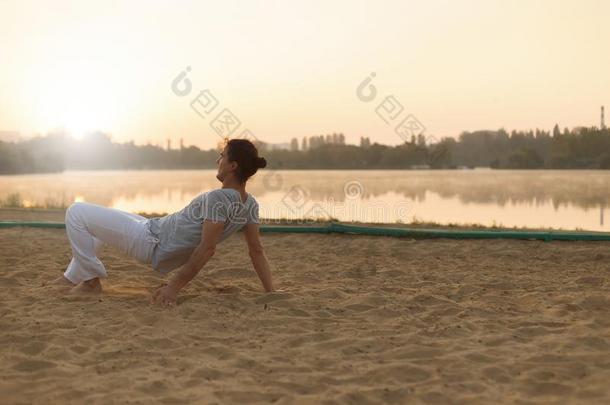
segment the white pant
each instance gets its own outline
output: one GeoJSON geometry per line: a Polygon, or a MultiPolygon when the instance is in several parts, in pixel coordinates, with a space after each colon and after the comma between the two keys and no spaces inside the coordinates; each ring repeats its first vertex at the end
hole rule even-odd
{"type": "Polygon", "coordinates": [[[147,218],[139,215],[86,202],[75,202],[68,207],[65,218],[66,231],[72,247],[73,257],[64,275],[69,280],[75,284],[84,281],[98,277],[104,279],[107,275],[106,270],[102,262],[97,257],[106,244],[113,246],[141,263],[150,264],[152,260],[152,252],[158,240],[146,227],[147,218]]]}

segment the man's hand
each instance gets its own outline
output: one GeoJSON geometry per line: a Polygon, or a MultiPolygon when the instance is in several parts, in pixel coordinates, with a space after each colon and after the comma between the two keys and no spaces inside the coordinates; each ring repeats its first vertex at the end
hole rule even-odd
{"type": "Polygon", "coordinates": [[[177,297],[177,293],[170,285],[166,285],[159,288],[155,291],[151,297],[151,303],[167,307],[173,307],[176,303],[177,297]]]}

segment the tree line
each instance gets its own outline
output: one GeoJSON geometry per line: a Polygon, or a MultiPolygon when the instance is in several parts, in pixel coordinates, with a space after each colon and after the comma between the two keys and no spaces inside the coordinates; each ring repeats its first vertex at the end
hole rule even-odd
{"type": "MultiPolygon", "coordinates": [[[[367,138],[361,138],[360,145],[345,144],[343,135],[311,137],[306,143],[308,148],[299,148],[294,139],[289,150],[273,149],[264,143],[257,143],[261,154],[266,157],[270,169],[416,169],[420,168],[443,169],[486,167],[501,169],[610,169],[610,130],[593,127],[583,127],[560,130],[557,124],[552,131],[512,131],[508,133],[505,129],[464,132],[457,138],[444,138],[431,142],[429,137],[421,136],[399,145],[391,146],[373,143],[367,138]]],[[[204,150],[194,146],[166,149],[153,145],[138,146],[133,143],[114,143],[108,134],[99,132],[88,135],[84,140],[76,140],[62,133],[36,137],[32,139],[19,142],[0,142],[0,174],[59,172],[64,170],[133,169],[206,169],[215,168],[218,151],[214,149],[204,150]]]]}

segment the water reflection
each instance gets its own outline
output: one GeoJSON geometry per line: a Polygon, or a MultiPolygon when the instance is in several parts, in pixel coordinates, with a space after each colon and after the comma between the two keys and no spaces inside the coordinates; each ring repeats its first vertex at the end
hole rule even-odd
{"type": "MultiPolygon", "coordinates": [[[[261,203],[261,215],[273,218],[297,216],[304,213],[327,213],[343,221],[389,222],[418,220],[427,221],[461,223],[501,224],[507,226],[540,226],[572,229],[577,228],[601,230],[608,230],[604,222],[604,209],[610,205],[610,172],[596,171],[513,171],[468,170],[464,171],[281,171],[281,188],[272,190],[265,187],[264,170],[250,181],[249,190],[261,203]],[[354,186],[357,193],[349,195],[344,187],[349,183],[354,186]],[[293,196],[297,189],[296,203],[286,196],[293,196]],[[385,212],[379,215],[372,212],[381,210],[385,212]],[[300,212],[290,205],[300,206],[300,212]]],[[[67,172],[59,174],[0,176],[0,199],[4,199],[10,194],[19,192],[25,205],[44,205],[49,201],[69,203],[78,199],[131,211],[150,212],[173,212],[180,209],[201,192],[219,187],[214,170],[199,171],[113,171],[67,172]]]]}

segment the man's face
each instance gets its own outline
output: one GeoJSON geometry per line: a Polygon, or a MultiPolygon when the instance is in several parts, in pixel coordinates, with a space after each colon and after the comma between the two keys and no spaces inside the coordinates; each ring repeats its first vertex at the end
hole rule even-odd
{"type": "Polygon", "coordinates": [[[216,176],[218,180],[222,182],[232,171],[234,171],[237,166],[236,162],[229,162],[227,152],[225,147],[218,158],[216,162],[218,166],[218,171],[216,176]]]}

